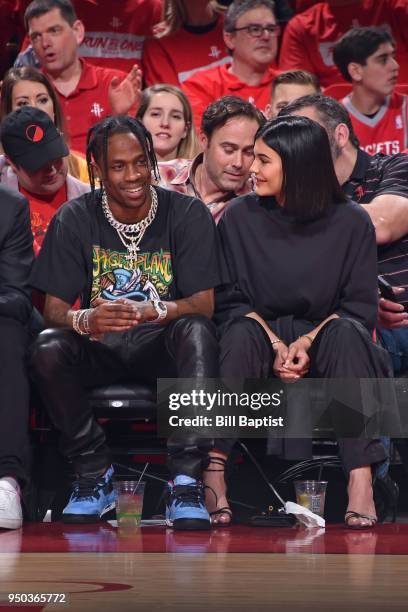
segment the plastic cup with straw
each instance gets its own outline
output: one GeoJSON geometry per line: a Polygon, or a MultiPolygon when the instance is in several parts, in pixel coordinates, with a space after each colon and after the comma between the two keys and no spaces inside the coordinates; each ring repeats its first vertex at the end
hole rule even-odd
{"type": "Polygon", "coordinates": [[[117,500],[116,503],[116,510],[118,526],[130,526],[135,527],[140,526],[143,507],[143,500],[145,484],[142,479],[149,465],[147,462],[137,481],[123,478],[115,480],[114,485],[117,500]]]}

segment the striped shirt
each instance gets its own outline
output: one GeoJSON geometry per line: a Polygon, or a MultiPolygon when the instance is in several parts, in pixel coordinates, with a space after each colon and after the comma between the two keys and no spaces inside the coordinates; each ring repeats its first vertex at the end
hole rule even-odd
{"type": "MultiPolygon", "coordinates": [[[[359,150],[356,164],[350,178],[343,186],[345,193],[358,203],[368,204],[376,197],[382,195],[395,195],[408,198],[408,156],[403,154],[388,156],[380,153],[372,156],[363,151],[359,150]]],[[[408,234],[398,240],[387,245],[378,246],[378,262],[379,272],[394,286],[404,287],[407,291],[398,298],[401,303],[408,304],[408,234]]]]}

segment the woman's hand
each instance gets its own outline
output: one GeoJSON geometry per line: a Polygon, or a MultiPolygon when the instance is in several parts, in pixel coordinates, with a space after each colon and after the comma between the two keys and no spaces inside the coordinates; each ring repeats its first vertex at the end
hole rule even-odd
{"type": "Polygon", "coordinates": [[[273,366],[273,371],[275,376],[282,379],[282,380],[289,381],[297,380],[299,377],[296,373],[292,372],[287,369],[283,367],[287,359],[288,353],[288,348],[282,341],[273,345],[273,349],[276,355],[273,366]]]}
{"type": "Polygon", "coordinates": [[[303,336],[288,346],[286,357],[278,371],[281,378],[285,380],[296,380],[305,376],[309,369],[310,359],[308,355],[308,351],[311,346],[311,342],[307,337],[303,336]]]}

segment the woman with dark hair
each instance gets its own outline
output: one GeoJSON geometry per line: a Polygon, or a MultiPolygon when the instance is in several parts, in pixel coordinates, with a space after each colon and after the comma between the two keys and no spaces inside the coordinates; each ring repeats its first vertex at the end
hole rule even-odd
{"type": "MultiPolygon", "coordinates": [[[[296,381],[308,375],[313,378],[386,378],[391,374],[387,356],[371,339],[376,320],[377,296],[376,247],[374,228],[366,212],[344,196],[335,175],[326,131],[311,119],[291,116],[269,122],[259,129],[256,136],[252,169],[256,182],[255,193],[238,198],[227,210],[218,227],[220,232],[232,282],[219,296],[219,312],[223,317],[221,345],[221,374],[227,378],[265,378],[274,375],[284,381],[296,381]]],[[[387,457],[384,448],[378,440],[339,437],[338,442],[344,468],[349,475],[348,486],[349,501],[345,521],[349,528],[368,528],[375,525],[376,517],[372,486],[371,466],[387,457]]],[[[208,475],[206,483],[216,490],[220,505],[227,504],[221,473],[208,475]]],[[[300,440],[279,441],[287,458],[299,451],[300,440]]],[[[227,441],[218,441],[219,461],[225,459],[232,444],[227,441]]],[[[360,400],[351,384],[346,404],[355,406],[360,400]]]]}
{"type": "MultiPolygon", "coordinates": [[[[57,128],[64,136],[65,141],[69,144],[65,128],[63,115],[60,103],[53,87],[47,76],[35,67],[10,68],[2,81],[0,99],[0,122],[8,114],[26,105],[33,106],[47,113],[54,122],[57,128]]],[[[71,151],[68,157],[68,170],[70,175],[84,182],[88,182],[86,163],[83,157],[75,154],[71,151]]]]}

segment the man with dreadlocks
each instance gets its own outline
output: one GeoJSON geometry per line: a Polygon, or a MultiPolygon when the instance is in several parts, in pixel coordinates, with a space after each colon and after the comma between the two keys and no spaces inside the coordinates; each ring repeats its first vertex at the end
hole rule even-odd
{"type": "MultiPolygon", "coordinates": [[[[94,418],[86,397],[86,388],[125,379],[154,380],[160,376],[188,378],[215,378],[218,373],[218,347],[212,321],[215,287],[221,283],[215,225],[205,205],[198,199],[151,186],[152,174],[158,179],[157,164],[150,135],[138,120],[125,116],[114,116],[101,121],[88,134],[87,155],[92,191],[69,202],[57,212],[50,225],[32,276],[32,285],[46,294],[45,319],[50,328],[41,333],[33,347],[31,361],[35,381],[54,424],[61,433],[60,451],[71,461],[76,476],[70,501],[63,511],[64,522],[93,522],[114,506],[113,473],[103,431],[94,418]],[[72,305],[79,296],[82,309],[72,311],[72,305]],[[95,189],[96,180],[101,183],[101,189],[95,189]]],[[[209,441],[169,438],[169,465],[172,481],[169,485],[168,524],[180,529],[208,529],[211,523],[204,503],[201,473],[208,463],[209,441]]]]}

